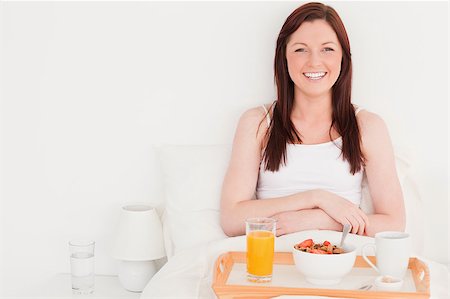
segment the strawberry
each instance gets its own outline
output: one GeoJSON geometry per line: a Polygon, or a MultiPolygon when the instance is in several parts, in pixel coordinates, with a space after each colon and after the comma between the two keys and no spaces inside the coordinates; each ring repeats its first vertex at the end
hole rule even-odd
{"type": "Polygon", "coordinates": [[[311,253],[320,254],[327,254],[327,252],[320,249],[313,249],[309,252],[311,253]]]}
{"type": "Polygon", "coordinates": [[[314,243],[312,239],[308,239],[306,240],[305,240],[298,245],[298,247],[303,248],[310,247],[314,245],[314,243]]]}
{"type": "Polygon", "coordinates": [[[324,241],[323,244],[325,246],[327,246],[331,243],[328,241],[324,241]]]}

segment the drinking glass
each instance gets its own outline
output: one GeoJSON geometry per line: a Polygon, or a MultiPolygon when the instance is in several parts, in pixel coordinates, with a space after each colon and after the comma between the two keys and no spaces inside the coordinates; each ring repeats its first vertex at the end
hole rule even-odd
{"type": "Polygon", "coordinates": [[[247,280],[254,282],[270,282],[272,279],[273,266],[274,248],[276,224],[276,220],[271,218],[251,218],[246,220],[247,256],[247,280]]]}
{"type": "Polygon", "coordinates": [[[95,242],[90,240],[77,239],[69,242],[70,259],[71,269],[71,273],[72,289],[74,294],[89,294],[93,293],[94,289],[94,250],[95,242]]]}

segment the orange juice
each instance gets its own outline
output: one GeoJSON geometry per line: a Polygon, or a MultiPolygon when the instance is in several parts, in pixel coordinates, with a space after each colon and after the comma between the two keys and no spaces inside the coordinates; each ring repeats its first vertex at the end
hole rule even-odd
{"type": "Polygon", "coordinates": [[[247,272],[252,275],[259,276],[267,276],[272,274],[273,267],[274,245],[274,234],[270,231],[255,230],[257,231],[252,231],[247,234],[247,272]]]}

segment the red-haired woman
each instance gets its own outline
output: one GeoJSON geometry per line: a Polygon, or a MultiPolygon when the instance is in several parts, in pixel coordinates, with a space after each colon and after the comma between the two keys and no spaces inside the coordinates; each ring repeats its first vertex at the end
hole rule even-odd
{"type": "Polygon", "coordinates": [[[342,230],[343,224],[351,224],[353,233],[372,236],[378,231],[403,230],[405,225],[405,215],[403,197],[396,171],[393,149],[385,122],[375,114],[357,107],[351,101],[352,62],[349,41],[344,25],[334,9],[321,3],[307,3],[294,11],[287,19],[278,36],[275,57],[275,76],[277,88],[277,98],[275,102],[248,110],[241,116],[235,136],[231,160],[223,185],[221,204],[221,222],[226,235],[233,236],[245,234],[244,219],[252,217],[272,217],[277,219],[277,235],[310,229],[342,230]],[[364,173],[367,177],[375,214],[367,215],[359,208],[361,198],[361,184],[364,173]]]}

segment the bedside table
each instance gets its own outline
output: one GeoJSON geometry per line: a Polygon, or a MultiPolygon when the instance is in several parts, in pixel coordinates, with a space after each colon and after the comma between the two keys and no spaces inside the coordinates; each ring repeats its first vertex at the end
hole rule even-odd
{"type": "Polygon", "coordinates": [[[78,295],[72,294],[71,281],[71,274],[67,274],[58,274],[54,276],[45,284],[33,293],[33,295],[26,298],[76,298],[81,299],[86,298],[107,299],[111,298],[132,299],[136,299],[140,297],[141,293],[136,293],[128,291],[122,287],[117,276],[111,275],[96,275],[95,280],[94,293],[87,295],[78,295]]]}

